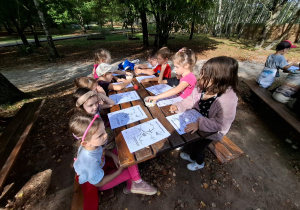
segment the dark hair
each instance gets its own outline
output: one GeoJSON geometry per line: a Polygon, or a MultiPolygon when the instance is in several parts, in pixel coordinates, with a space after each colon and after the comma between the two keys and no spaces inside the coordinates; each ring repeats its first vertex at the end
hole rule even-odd
{"type": "Polygon", "coordinates": [[[212,58],[207,61],[203,66],[200,72],[199,78],[198,81],[199,87],[201,90],[205,90],[209,93],[214,94],[218,93],[221,94],[225,93],[228,88],[231,87],[236,94],[238,92],[237,88],[238,84],[238,63],[236,59],[230,57],[224,56],[220,56],[218,57],[212,58]],[[208,86],[211,81],[211,84],[208,88],[208,86]]]}
{"type": "Polygon", "coordinates": [[[157,52],[155,50],[151,50],[148,55],[148,58],[153,59],[157,59],[157,52]]]}
{"type": "Polygon", "coordinates": [[[279,43],[276,47],[276,51],[284,50],[284,49],[292,47],[291,46],[291,44],[290,43],[286,41],[283,41],[279,43]]]}

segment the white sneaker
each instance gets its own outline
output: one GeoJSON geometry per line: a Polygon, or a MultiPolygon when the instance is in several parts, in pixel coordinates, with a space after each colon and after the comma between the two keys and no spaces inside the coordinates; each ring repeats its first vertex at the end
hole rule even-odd
{"type": "Polygon", "coordinates": [[[187,166],[188,170],[195,171],[203,168],[204,167],[204,163],[203,163],[200,165],[195,162],[187,164],[187,166]]]}
{"type": "Polygon", "coordinates": [[[188,153],[181,152],[180,155],[181,158],[188,161],[192,163],[195,162],[195,161],[190,158],[190,155],[186,154],[188,153]]]}

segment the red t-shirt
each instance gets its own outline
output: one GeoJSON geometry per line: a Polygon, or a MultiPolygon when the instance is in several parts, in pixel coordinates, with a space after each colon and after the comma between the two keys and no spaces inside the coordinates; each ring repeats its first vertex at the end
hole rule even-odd
{"type": "MultiPolygon", "coordinates": [[[[165,69],[163,77],[166,78],[171,78],[171,68],[167,63],[166,68],[167,69],[165,69]]],[[[161,71],[161,65],[158,65],[157,67],[153,69],[154,72],[159,74],[161,71]]]]}

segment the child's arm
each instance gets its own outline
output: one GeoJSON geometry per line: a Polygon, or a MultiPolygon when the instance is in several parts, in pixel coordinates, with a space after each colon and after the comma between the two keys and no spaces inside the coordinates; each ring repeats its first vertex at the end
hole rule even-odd
{"type": "Polygon", "coordinates": [[[117,70],[112,73],[119,74],[126,74],[126,72],[125,71],[117,70]]]}
{"type": "Polygon", "coordinates": [[[185,81],[181,81],[179,85],[174,88],[167,91],[159,95],[155,96],[151,96],[147,98],[149,102],[151,101],[155,101],[154,102],[160,99],[172,96],[177,94],[181,92],[187,87],[188,87],[189,83],[185,81]]]}
{"type": "Polygon", "coordinates": [[[99,93],[98,94],[98,98],[100,98],[104,103],[105,104],[101,104],[101,108],[103,109],[108,108],[110,108],[115,105],[115,102],[110,98],[103,94],[99,93]]]}
{"type": "Polygon", "coordinates": [[[120,175],[123,170],[123,168],[121,167],[119,167],[118,170],[111,174],[107,175],[105,175],[99,183],[95,184],[96,187],[101,187],[110,182],[118,176],[120,175]]]}
{"type": "Polygon", "coordinates": [[[154,77],[156,78],[152,78],[144,79],[140,81],[141,83],[153,81],[158,81],[158,77],[154,77]]]}
{"type": "Polygon", "coordinates": [[[114,84],[110,83],[108,87],[109,90],[115,90],[117,91],[123,89],[127,87],[130,82],[131,84],[132,78],[132,77],[125,80],[125,81],[119,84],[114,84]]]}
{"type": "Polygon", "coordinates": [[[139,64],[134,66],[134,70],[139,69],[148,69],[149,68],[147,64],[139,64]]]}
{"type": "Polygon", "coordinates": [[[292,66],[294,66],[299,67],[298,63],[294,62],[295,63],[292,63],[282,68],[283,70],[287,70],[292,66]]]}
{"type": "Polygon", "coordinates": [[[167,64],[165,62],[162,66],[161,71],[158,78],[158,83],[161,83],[163,81],[164,75],[163,77],[164,73],[164,72],[166,68],[167,64]]]}
{"type": "Polygon", "coordinates": [[[154,70],[149,68],[145,69],[136,69],[135,72],[136,74],[140,74],[143,73],[141,74],[151,75],[155,74],[154,70]]]}

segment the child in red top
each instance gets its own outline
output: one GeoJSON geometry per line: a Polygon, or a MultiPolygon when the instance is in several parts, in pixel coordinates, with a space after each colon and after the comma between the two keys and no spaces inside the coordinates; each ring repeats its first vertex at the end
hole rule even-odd
{"type": "MultiPolygon", "coordinates": [[[[164,47],[157,51],[157,60],[158,64],[156,68],[152,69],[136,69],[135,72],[137,74],[142,74],[151,75],[156,74],[160,75],[161,73],[163,74],[163,78],[171,78],[171,68],[167,63],[168,60],[170,56],[170,50],[166,47],[164,47]]],[[[151,81],[158,81],[158,78],[152,78],[151,81]]]]}

